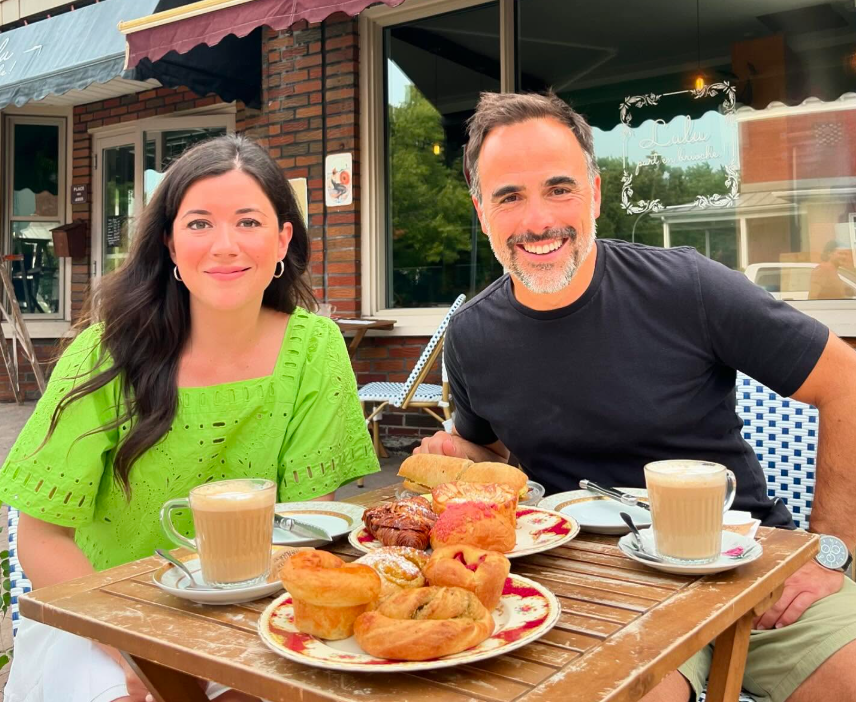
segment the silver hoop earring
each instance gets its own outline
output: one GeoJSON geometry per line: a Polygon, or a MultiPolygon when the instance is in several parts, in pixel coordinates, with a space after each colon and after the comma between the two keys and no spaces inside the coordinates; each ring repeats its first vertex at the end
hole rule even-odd
{"type": "Polygon", "coordinates": [[[175,279],[180,282],[184,282],[180,276],[177,267],[178,266],[174,266],[173,274],[175,279]]]}
{"type": "Polygon", "coordinates": [[[277,278],[281,278],[285,271],[285,267],[284,260],[279,260],[277,263],[277,271],[273,277],[279,279],[277,278]]]}

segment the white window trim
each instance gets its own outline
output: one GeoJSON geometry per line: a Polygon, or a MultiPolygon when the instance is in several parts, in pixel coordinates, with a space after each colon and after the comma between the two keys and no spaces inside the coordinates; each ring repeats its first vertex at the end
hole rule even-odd
{"type": "MultiPolygon", "coordinates": [[[[385,184],[384,139],[383,30],[389,26],[486,4],[492,0],[411,0],[400,7],[376,6],[359,14],[360,40],[360,99],[364,109],[361,116],[361,259],[362,287],[361,314],[396,321],[395,329],[382,335],[396,336],[428,336],[433,335],[449,308],[387,308],[385,303],[387,266],[386,257],[385,184]]],[[[513,0],[499,0],[500,25],[501,89],[507,92],[514,90],[514,73],[513,0]]]]}
{"type": "MultiPolygon", "coordinates": [[[[361,232],[362,314],[396,321],[394,331],[380,334],[394,336],[426,336],[433,333],[447,311],[439,308],[415,309],[390,309],[385,306],[386,277],[385,216],[384,110],[383,31],[388,26],[485,4],[485,0],[411,0],[400,7],[376,6],[359,14],[360,42],[360,100],[364,109],[361,116],[361,179],[361,232]]],[[[839,336],[856,337],[856,301],[790,301],[793,306],[826,325],[839,336]]],[[[505,92],[514,91],[514,75],[510,67],[514,67],[514,0],[499,0],[501,43],[500,51],[502,64],[501,85],[505,92]]],[[[823,103],[810,99],[797,108],[774,104],[763,110],[738,110],[737,117],[740,122],[777,116],[779,112],[790,115],[820,111],[853,109],[855,94],[848,94],[833,103],[823,103]]]]}

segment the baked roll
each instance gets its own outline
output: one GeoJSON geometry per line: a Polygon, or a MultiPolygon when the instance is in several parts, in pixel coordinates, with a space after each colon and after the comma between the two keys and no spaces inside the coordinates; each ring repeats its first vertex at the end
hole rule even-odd
{"type": "Polygon", "coordinates": [[[361,648],[371,655],[381,658],[418,661],[436,658],[456,653],[473,647],[485,640],[494,632],[494,622],[492,616],[473,593],[459,588],[426,587],[404,590],[381,602],[375,610],[359,615],[354,626],[354,634],[361,648]]]}
{"type": "Polygon", "coordinates": [[[424,570],[425,576],[432,586],[458,587],[473,592],[489,611],[493,611],[500,601],[510,569],[510,561],[503,555],[497,552],[484,550],[465,545],[441,547],[433,552],[424,570]]]}
{"type": "Polygon", "coordinates": [[[366,565],[374,569],[381,578],[381,589],[379,599],[382,600],[404,589],[423,587],[427,584],[423,571],[428,562],[427,552],[408,547],[384,547],[375,550],[357,559],[354,563],[366,565]]]}
{"type": "Polygon", "coordinates": [[[362,564],[347,563],[335,555],[324,551],[308,550],[297,553],[285,562],[280,571],[280,578],[293,601],[295,624],[298,631],[334,641],[352,636],[354,622],[379,596],[381,588],[380,576],[370,567],[362,564]]]}
{"type": "Polygon", "coordinates": [[[430,532],[430,541],[432,548],[436,550],[443,546],[463,544],[477,547],[484,550],[505,553],[512,551],[516,544],[515,527],[510,524],[508,520],[488,505],[478,502],[463,502],[448,505],[430,532]]]}

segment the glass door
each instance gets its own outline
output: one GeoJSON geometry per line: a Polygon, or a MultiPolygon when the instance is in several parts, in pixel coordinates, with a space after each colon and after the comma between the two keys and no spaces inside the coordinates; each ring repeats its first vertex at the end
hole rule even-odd
{"type": "Polygon", "coordinates": [[[136,132],[123,134],[96,139],[94,152],[95,164],[95,186],[93,234],[93,276],[97,277],[117,269],[128,256],[133,230],[133,219],[136,214],[136,195],[139,191],[137,157],[139,151],[136,132]]]}

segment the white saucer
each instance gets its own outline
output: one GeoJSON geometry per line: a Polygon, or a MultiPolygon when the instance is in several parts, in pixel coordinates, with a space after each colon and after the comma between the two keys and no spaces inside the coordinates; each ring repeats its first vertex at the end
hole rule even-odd
{"type": "MultiPolygon", "coordinates": [[[[175,566],[167,563],[153,573],[153,581],[162,590],[177,597],[202,604],[215,605],[225,605],[245,603],[273,595],[284,588],[278,577],[278,573],[272,573],[267,582],[251,586],[231,589],[202,589],[190,588],[187,576],[175,566]]],[[[180,558],[193,575],[197,584],[202,582],[199,557],[194,553],[180,558]]],[[[273,546],[274,551],[284,548],[273,546]]]]}
{"type": "MultiPolygon", "coordinates": [[[[554,510],[572,517],[579,523],[582,530],[594,533],[619,535],[628,533],[629,529],[618,514],[622,511],[628,513],[639,528],[651,525],[651,512],[641,507],[624,505],[619,502],[586,490],[575,490],[548,496],[537,503],[540,508],[554,510]]],[[[618,488],[624,492],[637,497],[647,502],[647,493],[646,489],[626,488],[618,488]]]]}
{"type": "MultiPolygon", "coordinates": [[[[365,507],[349,503],[332,501],[307,501],[303,502],[279,503],[274,507],[277,514],[296,518],[301,521],[322,528],[334,539],[350,533],[354,528],[360,524],[365,507]]],[[[324,541],[300,536],[288,531],[275,527],[273,534],[273,542],[280,545],[295,546],[320,546],[329,543],[324,541]]]]}
{"type": "MultiPolygon", "coordinates": [[[[698,565],[680,565],[672,563],[663,563],[646,560],[637,556],[632,534],[625,535],[618,542],[619,549],[627,556],[637,562],[663,572],[686,575],[703,575],[728,571],[752,562],[761,556],[763,552],[761,544],[748,537],[728,531],[722,531],[722,553],[719,559],[711,563],[698,565]],[[736,549],[741,549],[745,552],[751,548],[755,549],[752,554],[742,558],[734,558],[725,554],[736,549]]],[[[645,550],[650,553],[656,553],[654,546],[653,534],[651,529],[644,529],[640,530],[645,550]]]]}

